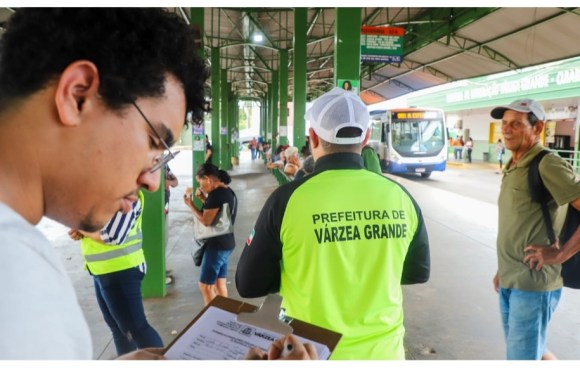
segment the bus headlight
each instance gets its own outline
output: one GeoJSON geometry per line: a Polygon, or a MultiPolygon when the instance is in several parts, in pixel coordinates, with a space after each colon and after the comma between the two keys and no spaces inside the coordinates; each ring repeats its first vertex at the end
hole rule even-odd
{"type": "Polygon", "coordinates": [[[393,162],[399,163],[401,158],[397,153],[391,152],[390,156],[390,160],[393,162]]]}

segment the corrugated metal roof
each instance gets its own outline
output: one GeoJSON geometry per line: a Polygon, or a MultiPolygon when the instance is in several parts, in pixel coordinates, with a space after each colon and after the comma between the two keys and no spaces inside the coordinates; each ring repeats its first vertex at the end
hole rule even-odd
{"type": "MultiPolygon", "coordinates": [[[[361,63],[361,97],[368,102],[395,98],[410,92],[450,82],[512,70],[580,55],[580,8],[411,8],[398,7],[394,8],[361,8],[361,24],[377,26],[396,26],[405,28],[403,62],[396,64],[381,64],[361,63]]],[[[205,8],[204,43],[208,58],[212,47],[220,49],[220,68],[228,71],[228,78],[236,94],[242,97],[263,98],[272,79],[272,72],[279,69],[279,50],[289,49],[289,93],[293,88],[292,48],[295,28],[293,8],[219,8],[205,8]],[[261,44],[251,40],[255,32],[263,33],[265,39],[261,44]]],[[[307,8],[307,94],[310,99],[334,87],[334,52],[335,8],[307,8]]],[[[0,7],[0,35],[5,22],[14,10],[0,7]]],[[[176,12],[189,20],[190,8],[167,8],[176,12]]]]}
{"type": "Polygon", "coordinates": [[[449,32],[449,36],[441,37],[424,47],[405,56],[406,61],[417,64],[412,71],[403,64],[379,69],[376,73],[390,77],[390,79],[375,83],[363,83],[364,88],[389,99],[400,93],[401,89],[393,89],[393,81],[400,81],[417,90],[426,86],[430,87],[444,83],[513,70],[580,55],[580,13],[578,9],[544,8],[500,8],[455,31],[449,32]]]}

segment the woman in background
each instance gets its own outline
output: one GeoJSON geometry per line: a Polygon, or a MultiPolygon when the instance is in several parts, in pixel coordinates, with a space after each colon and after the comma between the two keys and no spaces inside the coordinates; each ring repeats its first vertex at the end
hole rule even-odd
{"type": "MultiPolygon", "coordinates": [[[[231,181],[230,175],[211,163],[203,163],[196,174],[196,179],[200,185],[194,195],[204,204],[200,210],[194,206],[191,194],[184,194],[184,202],[203,225],[209,226],[215,223],[223,204],[227,202],[231,211],[231,221],[234,225],[237,212],[237,198],[232,189],[227,186],[231,181]]],[[[205,250],[202,261],[200,279],[198,284],[204,301],[206,305],[217,295],[228,297],[227,280],[228,260],[235,247],[234,232],[210,238],[205,241],[205,250]]]]}
{"type": "Polygon", "coordinates": [[[503,165],[503,156],[505,153],[505,146],[502,141],[501,139],[502,138],[498,139],[496,148],[498,163],[499,161],[499,171],[495,172],[497,173],[501,173],[503,165]]]}

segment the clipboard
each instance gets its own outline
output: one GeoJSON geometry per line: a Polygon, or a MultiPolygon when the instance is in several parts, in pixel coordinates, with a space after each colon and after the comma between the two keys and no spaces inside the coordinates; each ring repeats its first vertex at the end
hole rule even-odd
{"type": "Polygon", "coordinates": [[[342,335],[342,334],[296,319],[287,319],[283,321],[280,320],[280,306],[282,299],[278,294],[271,294],[266,297],[265,302],[259,307],[245,302],[221,296],[217,296],[205,307],[200,312],[179,334],[170,344],[165,347],[164,354],[168,352],[190,329],[195,324],[205,315],[212,306],[236,315],[237,322],[253,327],[270,331],[276,333],[280,336],[291,334],[325,345],[332,354],[342,335]]]}

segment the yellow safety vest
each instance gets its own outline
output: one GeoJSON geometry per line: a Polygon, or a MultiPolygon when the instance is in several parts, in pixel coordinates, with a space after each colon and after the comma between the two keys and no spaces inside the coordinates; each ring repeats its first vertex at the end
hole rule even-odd
{"type": "Polygon", "coordinates": [[[125,243],[118,245],[107,245],[86,237],[81,240],[81,248],[87,269],[94,275],[100,275],[128,269],[139,265],[145,262],[142,246],[142,231],[141,227],[144,208],[144,195],[139,191],[139,198],[141,202],[142,210],[134,225],[128,234],[125,243]]]}
{"type": "Polygon", "coordinates": [[[404,335],[403,297],[401,285],[401,276],[406,255],[419,224],[418,216],[411,197],[398,185],[370,171],[355,169],[328,170],[312,177],[295,190],[287,203],[280,230],[282,245],[281,281],[280,292],[287,315],[344,334],[330,359],[383,360],[405,360],[404,335]],[[330,184],[345,196],[337,203],[327,189],[330,184]],[[367,195],[366,198],[348,196],[354,190],[367,195]]]}

